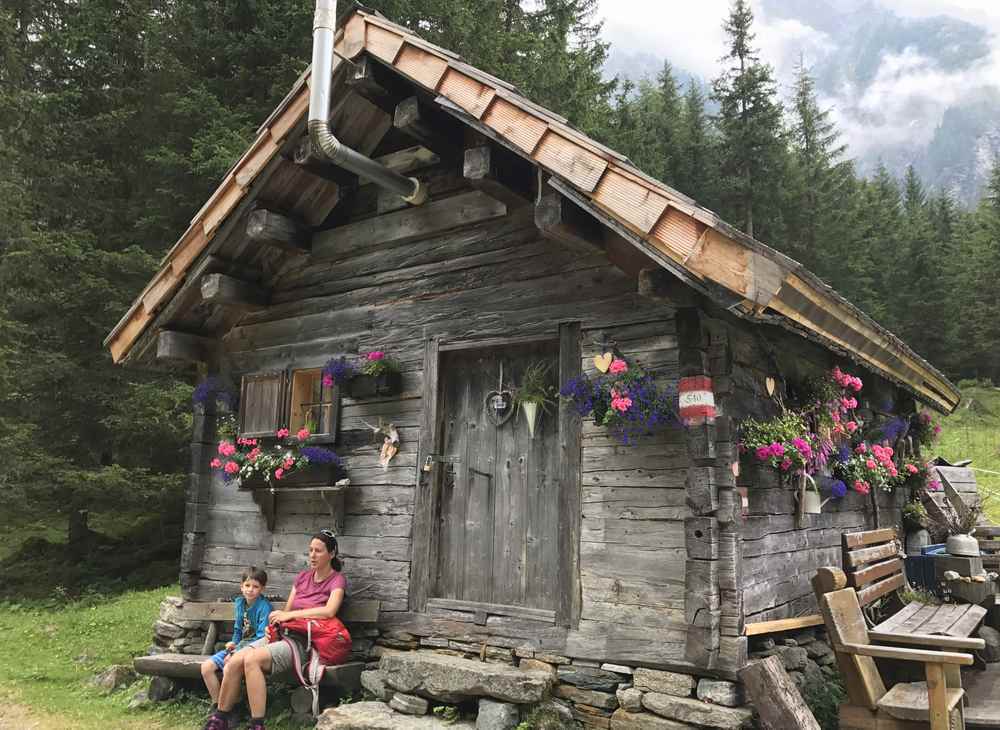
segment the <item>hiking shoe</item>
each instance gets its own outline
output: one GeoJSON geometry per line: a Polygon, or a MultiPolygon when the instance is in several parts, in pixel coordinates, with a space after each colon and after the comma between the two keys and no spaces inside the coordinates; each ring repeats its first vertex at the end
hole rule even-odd
{"type": "Polygon", "coordinates": [[[203,730],[230,730],[230,724],[228,719],[217,712],[208,718],[203,730]]]}

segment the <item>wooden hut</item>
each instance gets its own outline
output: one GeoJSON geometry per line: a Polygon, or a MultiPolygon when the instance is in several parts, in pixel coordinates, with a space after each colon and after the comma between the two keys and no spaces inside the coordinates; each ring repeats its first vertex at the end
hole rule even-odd
{"type": "Polygon", "coordinates": [[[797,515],[794,491],[777,483],[755,484],[756,470],[739,467],[735,428],[745,416],[770,414],[789,384],[840,366],[865,378],[864,407],[908,416],[921,403],[949,413],[960,399],[955,386],[913,351],[796,262],[739,231],[519,94],[516,89],[378,15],[355,7],[342,20],[334,66],[332,128],[348,145],[426,183],[431,199],[417,208],[317,158],[304,132],[310,75],[301,77],[162,262],[161,268],[106,340],[115,361],[139,367],[168,363],[226,377],[242,388],[242,431],[259,436],[302,421],[302,409],[320,402],[326,438],[345,459],[350,486],[339,490],[321,480],[312,489],[242,490],[223,483],[208,466],[216,444],[212,409],[196,418],[180,579],[186,601],[205,601],[233,595],[242,565],[262,564],[273,574],[269,592],[283,593],[301,564],[305,540],[318,528],[336,523],[351,585],[380,602],[378,631],[357,643],[361,653],[377,645],[493,647],[512,656],[542,655],[557,663],[667,669],[699,676],[733,677],[747,659],[746,625],[816,612],[809,579],[820,565],[840,563],[841,533],[899,522],[897,497],[850,494],[818,515],[797,515]],[[696,377],[713,412],[698,427],[667,429],[627,446],[562,401],[530,438],[521,417],[499,427],[487,417],[483,399],[515,382],[530,363],[548,362],[560,382],[594,369],[594,358],[609,350],[640,362],[664,382],[696,377]],[[314,387],[324,362],[384,350],[402,363],[402,387],[391,396],[360,397],[314,387]],[[400,452],[383,468],[371,429],[391,422],[400,436],[400,452]]]}

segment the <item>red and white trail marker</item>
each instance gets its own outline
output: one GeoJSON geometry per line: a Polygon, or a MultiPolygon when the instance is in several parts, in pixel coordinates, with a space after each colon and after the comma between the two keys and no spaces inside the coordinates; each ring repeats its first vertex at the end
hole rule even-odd
{"type": "Polygon", "coordinates": [[[711,378],[704,376],[682,377],[679,382],[679,415],[686,427],[714,421],[716,414],[716,410],[711,378]]]}

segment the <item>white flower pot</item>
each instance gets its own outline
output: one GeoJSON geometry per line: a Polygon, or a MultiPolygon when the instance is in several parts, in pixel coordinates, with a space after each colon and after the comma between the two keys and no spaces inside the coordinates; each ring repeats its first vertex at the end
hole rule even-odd
{"type": "Polygon", "coordinates": [[[978,542],[975,538],[968,534],[949,535],[946,541],[946,550],[948,554],[957,556],[974,557],[980,556],[980,552],[978,542]]]}
{"type": "Polygon", "coordinates": [[[536,403],[522,403],[521,408],[528,426],[530,437],[533,439],[535,435],[535,430],[539,413],[539,405],[536,403]]]}

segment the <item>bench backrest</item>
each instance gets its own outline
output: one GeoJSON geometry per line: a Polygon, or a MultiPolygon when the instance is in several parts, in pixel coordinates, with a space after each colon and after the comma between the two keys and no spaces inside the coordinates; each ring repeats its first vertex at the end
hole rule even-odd
{"type": "Polygon", "coordinates": [[[978,541],[980,550],[982,555],[984,568],[995,570],[1000,566],[1000,526],[990,525],[978,525],[974,534],[978,541]]]}
{"type": "Polygon", "coordinates": [[[856,591],[858,603],[863,607],[892,592],[905,587],[906,583],[903,571],[904,562],[901,558],[902,547],[894,527],[853,533],[842,534],[843,562],[844,571],[847,577],[847,585],[856,591]]]}
{"type": "MultiPolygon", "coordinates": [[[[232,622],[234,614],[233,601],[216,601],[214,602],[187,602],[179,609],[182,620],[232,622]]],[[[377,623],[380,606],[379,600],[347,598],[337,615],[346,623],[377,623]]],[[[271,602],[275,611],[284,609],[285,601],[271,602]]]]}

